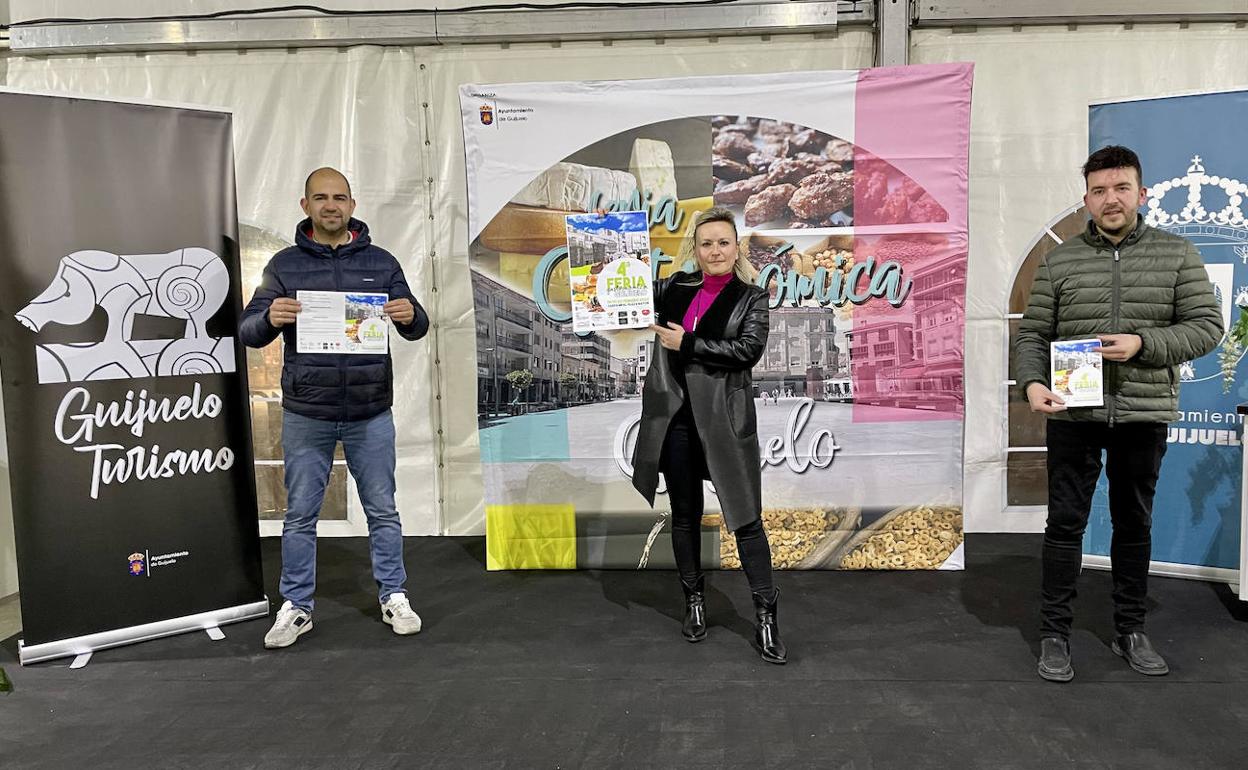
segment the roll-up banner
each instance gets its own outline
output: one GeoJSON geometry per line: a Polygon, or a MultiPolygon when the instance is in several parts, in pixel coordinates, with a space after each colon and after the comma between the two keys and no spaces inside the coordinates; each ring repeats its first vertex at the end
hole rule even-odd
{"type": "MultiPolygon", "coordinates": [[[[1248,123],[1248,89],[1096,103],[1090,107],[1089,147],[1092,151],[1113,143],[1128,146],[1140,156],[1147,197],[1142,213],[1147,224],[1190,239],[1200,250],[1229,330],[1239,314],[1235,307],[1248,305],[1248,159],[1242,127],[1248,123]]],[[[1153,515],[1153,572],[1232,581],[1239,566],[1241,477],[1241,419],[1235,407],[1248,399],[1248,377],[1243,366],[1244,351],[1226,351],[1226,336],[1212,353],[1180,365],[1180,419],[1169,427],[1167,450],[1158,482],[1153,515]]],[[[1095,566],[1107,563],[1112,532],[1107,483],[1103,475],[1098,483],[1084,545],[1085,563],[1095,566]]]]}
{"type": "MultiPolygon", "coordinates": [[[[487,565],[492,568],[672,567],[662,486],[653,511],[629,483],[643,384],[656,349],[653,333],[631,327],[634,308],[622,308],[612,290],[641,285],[613,268],[612,254],[627,254],[661,279],[677,270],[679,243],[695,213],[715,205],[732,209],[746,250],[771,298],[770,336],[763,358],[753,371],[763,483],[763,513],[776,567],[802,569],[955,569],[962,565],[963,340],[967,241],[967,175],[972,67],[955,64],[862,70],[623,81],[469,85],[460,88],[468,176],[470,259],[476,316],[478,422],[487,502],[487,565]],[[603,227],[569,235],[577,213],[643,211],[649,225],[647,252],[630,233],[603,227]]],[[[734,540],[724,528],[708,483],[703,563],[739,567],[734,540]]]]}
{"type": "Polygon", "coordinates": [[[241,308],[237,223],[230,114],[201,108],[179,108],[0,91],[0,354],[23,625],[20,659],[30,663],[264,615],[245,359],[235,331],[241,308]]]}

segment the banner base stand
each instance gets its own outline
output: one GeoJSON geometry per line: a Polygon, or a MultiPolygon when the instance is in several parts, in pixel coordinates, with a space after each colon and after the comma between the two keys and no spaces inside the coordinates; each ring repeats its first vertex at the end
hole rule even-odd
{"type": "Polygon", "coordinates": [[[25,645],[21,639],[18,643],[20,664],[25,665],[71,656],[87,656],[81,665],[85,665],[91,653],[101,650],[194,631],[206,631],[225,624],[239,622],[267,616],[269,612],[269,603],[267,597],[260,601],[152,623],[35,645],[25,645]]]}
{"type": "Polygon", "coordinates": [[[214,641],[220,641],[225,639],[226,637],[219,627],[214,625],[204,629],[209,638],[214,641]]]}
{"type": "MultiPolygon", "coordinates": [[[[1220,582],[1236,585],[1240,582],[1239,570],[1196,565],[1151,561],[1149,574],[1154,576],[1220,582]]],[[[1111,566],[1110,556],[1083,554],[1082,567],[1100,570],[1109,570],[1111,566]]]]}
{"type": "Polygon", "coordinates": [[[93,655],[93,652],[85,652],[75,656],[70,666],[70,669],[76,670],[78,669],[85,668],[89,663],[93,655]]]}

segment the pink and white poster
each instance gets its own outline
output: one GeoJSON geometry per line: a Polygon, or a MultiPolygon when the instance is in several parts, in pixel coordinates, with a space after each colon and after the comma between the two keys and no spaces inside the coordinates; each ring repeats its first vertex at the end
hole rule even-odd
{"type": "MultiPolygon", "coordinates": [[[[598,209],[648,212],[650,267],[656,280],[686,266],[676,263],[680,239],[695,213],[717,204],[734,210],[742,245],[773,300],[767,352],[753,372],[763,475],[764,517],[777,567],[800,569],[954,569],[962,567],[962,447],[968,156],[972,67],[954,64],[862,70],[624,81],[470,85],[461,88],[469,199],[470,261],[476,309],[479,431],[486,488],[488,556],[490,568],[671,567],[663,494],[652,511],[629,484],[645,373],[656,352],[652,334],[635,328],[579,334],[573,329],[565,217],[598,209]]],[[[737,567],[734,544],[714,513],[718,503],[708,483],[703,563],[737,567]]]]}

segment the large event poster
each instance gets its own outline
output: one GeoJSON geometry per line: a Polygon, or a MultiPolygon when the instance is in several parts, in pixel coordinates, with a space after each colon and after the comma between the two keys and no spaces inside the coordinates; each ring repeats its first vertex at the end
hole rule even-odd
{"type": "MultiPolygon", "coordinates": [[[[1248,122],[1248,90],[1096,104],[1090,108],[1090,149],[1120,143],[1139,153],[1148,194],[1143,213],[1148,224],[1191,239],[1202,253],[1228,328],[1237,316],[1235,304],[1248,304],[1248,224],[1244,199],[1248,189],[1248,161],[1241,128],[1248,122]]],[[[1158,562],[1235,569],[1239,559],[1241,461],[1239,403],[1248,400],[1248,375],[1240,365],[1232,388],[1225,394],[1219,357],[1224,348],[1222,343],[1210,354],[1180,366],[1180,420],[1170,425],[1167,450],[1158,484],[1153,515],[1153,561],[1158,562]]],[[[1085,553],[1108,556],[1112,531],[1106,482],[1103,475],[1097,488],[1085,543],[1085,553]]]]}
{"type": "Polygon", "coordinates": [[[0,92],[0,353],[23,624],[23,663],[266,614],[262,582],[244,356],[235,328],[242,309],[230,114],[221,112],[0,92]]]}
{"type": "MultiPolygon", "coordinates": [[[[651,509],[629,483],[642,389],[653,356],[665,354],[649,331],[625,329],[579,335],[572,329],[565,216],[597,209],[648,212],[652,276],[675,272],[680,240],[695,213],[717,204],[733,209],[747,254],[771,294],[771,332],[763,359],[754,370],[766,526],[777,568],[925,569],[961,567],[964,302],[967,248],[967,177],[972,67],[956,64],[863,70],[627,81],[468,85],[461,88],[468,177],[471,270],[476,314],[479,435],[486,487],[488,568],[672,567],[666,494],[651,509]]],[[[740,563],[709,483],[703,542],[704,564],[735,568],[740,563]]]]}

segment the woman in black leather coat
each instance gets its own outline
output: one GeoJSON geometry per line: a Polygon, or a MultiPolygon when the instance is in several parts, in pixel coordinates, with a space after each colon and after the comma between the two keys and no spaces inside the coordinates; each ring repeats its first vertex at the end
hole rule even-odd
{"type": "Polygon", "coordinates": [[[761,522],[761,471],[751,370],[764,353],[769,328],[767,292],[753,284],[754,272],[738,242],[733,214],[724,208],[713,208],[696,216],[682,243],[679,263],[692,258],[701,269],[691,273],[678,272],[656,284],[656,355],[645,380],[641,420],[634,456],[633,484],[653,506],[659,471],[664,474],[672,512],[672,546],[687,604],[682,633],[690,643],[705,639],[704,578],[700,562],[700,530],[703,511],[703,480],[712,480],[728,528],[733,532],[752,594],[757,617],[756,644],[764,660],[783,665],[787,656],[777,628],[777,591],[772,579],[770,547],[761,522]]]}

